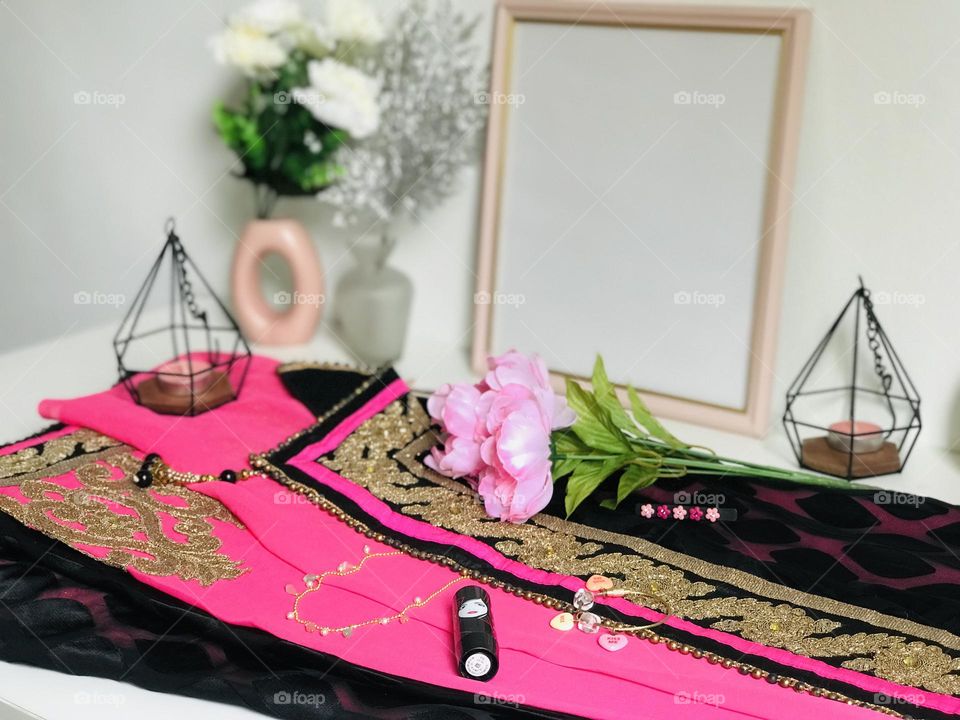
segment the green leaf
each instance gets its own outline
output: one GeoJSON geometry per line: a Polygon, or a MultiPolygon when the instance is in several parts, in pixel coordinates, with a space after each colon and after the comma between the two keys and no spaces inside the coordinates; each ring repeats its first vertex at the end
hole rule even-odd
{"type": "Polygon", "coordinates": [[[612,420],[621,430],[635,434],[638,430],[637,424],[629,417],[619,399],[613,385],[608,378],[602,357],[597,354],[592,377],[592,386],[594,395],[598,403],[609,413],[612,420]]]}
{"type": "Polygon", "coordinates": [[[658,479],[658,473],[656,468],[642,466],[634,464],[629,466],[623,473],[619,480],[616,503],[615,507],[621,503],[631,494],[635,491],[652,485],[658,479]]]}
{"type": "Polygon", "coordinates": [[[597,489],[600,484],[630,460],[628,456],[622,456],[609,459],[603,462],[593,461],[584,461],[579,464],[568,481],[565,499],[565,509],[568,518],[584,500],[597,489]]]}
{"type": "Polygon", "coordinates": [[[554,482],[576,470],[577,466],[583,461],[581,458],[562,458],[554,461],[551,471],[551,475],[554,482]]]}
{"type": "Polygon", "coordinates": [[[627,390],[631,405],[631,408],[635,421],[651,435],[673,448],[684,448],[688,446],[666,430],[645,405],[637,393],[631,386],[627,390]]]}
{"type": "Polygon", "coordinates": [[[590,452],[590,448],[584,444],[576,434],[570,430],[558,430],[551,434],[553,452],[557,455],[585,454],[590,452]]]}
{"type": "Polygon", "coordinates": [[[588,393],[573,380],[568,378],[566,385],[568,403],[578,416],[572,430],[591,449],[617,453],[632,451],[630,443],[611,418],[608,411],[599,405],[594,396],[588,393]]]}

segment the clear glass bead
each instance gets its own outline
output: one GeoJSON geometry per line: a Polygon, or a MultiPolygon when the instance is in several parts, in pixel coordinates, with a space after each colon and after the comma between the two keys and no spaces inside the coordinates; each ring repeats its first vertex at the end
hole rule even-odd
{"type": "Polygon", "coordinates": [[[585,588],[582,588],[577,590],[573,599],[573,605],[578,610],[585,611],[591,609],[594,604],[594,594],[585,588]]]}
{"type": "Polygon", "coordinates": [[[588,612],[581,612],[577,619],[577,626],[580,631],[588,633],[596,633],[600,630],[601,619],[598,615],[588,612]]]}

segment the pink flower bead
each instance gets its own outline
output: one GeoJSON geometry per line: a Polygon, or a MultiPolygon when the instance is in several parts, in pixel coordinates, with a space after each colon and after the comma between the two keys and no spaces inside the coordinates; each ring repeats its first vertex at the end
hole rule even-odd
{"type": "Polygon", "coordinates": [[[648,518],[652,518],[655,512],[652,505],[648,503],[641,506],[640,512],[643,517],[648,518]]]}
{"type": "Polygon", "coordinates": [[[666,519],[670,517],[670,510],[667,505],[660,505],[657,509],[657,513],[658,517],[662,519],[666,519]]]}
{"type": "Polygon", "coordinates": [[[703,511],[697,506],[690,508],[689,515],[690,520],[695,521],[700,521],[703,517],[703,511]]]}
{"type": "Polygon", "coordinates": [[[686,509],[682,506],[678,505],[673,510],[673,515],[674,519],[678,520],[682,520],[686,517],[687,513],[686,509]]]}
{"type": "Polygon", "coordinates": [[[718,508],[714,507],[708,509],[705,516],[708,521],[712,522],[716,522],[719,518],[720,514],[718,508]]]}

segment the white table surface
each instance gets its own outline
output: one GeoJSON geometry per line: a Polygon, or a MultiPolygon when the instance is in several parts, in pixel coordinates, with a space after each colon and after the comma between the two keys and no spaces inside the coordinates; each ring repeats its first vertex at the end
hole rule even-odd
{"type": "MultiPolygon", "coordinates": [[[[94,678],[79,677],[0,662],[0,720],[40,717],[46,720],[77,720],[136,717],[140,720],[166,720],[179,715],[213,720],[261,717],[254,713],[235,707],[151,692],[130,685],[94,678]]],[[[110,326],[72,333],[55,340],[0,355],[0,441],[12,441],[31,434],[49,424],[36,413],[36,405],[43,397],[70,397],[103,389],[117,380],[111,342],[115,327],[110,326]]],[[[895,491],[935,497],[960,505],[960,455],[925,445],[923,433],[904,473],[870,480],[871,484],[895,491]]],[[[666,422],[670,430],[687,442],[710,447],[720,454],[749,461],[795,468],[795,459],[781,427],[775,426],[764,441],[682,423],[666,422]]],[[[396,366],[401,375],[416,389],[430,389],[444,382],[471,379],[466,348],[423,338],[410,338],[405,356],[396,366]]],[[[280,348],[254,348],[258,352],[286,361],[298,360],[351,361],[351,355],[324,329],[308,345],[280,348]]]]}

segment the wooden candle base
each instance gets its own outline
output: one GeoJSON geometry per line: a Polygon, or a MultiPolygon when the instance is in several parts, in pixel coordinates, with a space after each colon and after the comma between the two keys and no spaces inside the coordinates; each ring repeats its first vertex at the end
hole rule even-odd
{"type": "Polygon", "coordinates": [[[836,476],[859,478],[881,475],[900,471],[901,465],[899,455],[895,444],[886,441],[877,452],[852,454],[852,462],[848,453],[837,451],[828,444],[826,436],[803,440],[801,465],[813,470],[836,476]]]}
{"type": "Polygon", "coordinates": [[[234,391],[226,373],[214,372],[215,378],[212,383],[201,392],[196,393],[192,398],[190,394],[177,395],[165,391],[156,377],[151,377],[138,384],[137,389],[141,404],[161,414],[180,415],[197,415],[229,402],[235,398],[234,391]]]}

